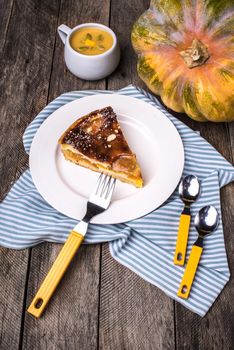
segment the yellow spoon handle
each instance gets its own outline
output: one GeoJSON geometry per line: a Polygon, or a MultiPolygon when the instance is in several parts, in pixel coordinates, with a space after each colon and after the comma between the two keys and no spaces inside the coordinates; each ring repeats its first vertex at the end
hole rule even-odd
{"type": "Polygon", "coordinates": [[[189,231],[191,217],[190,214],[181,214],[178,232],[176,247],[174,257],[174,264],[177,265],[183,266],[185,261],[187,244],[189,231]]]}
{"type": "Polygon", "coordinates": [[[37,318],[39,318],[44,310],[46,306],[53,294],[59,283],[81,244],[84,238],[84,236],[72,230],[71,232],[50,270],[43,282],[27,311],[31,314],[37,318]]]}
{"type": "Polygon", "coordinates": [[[197,269],[200,259],[203,249],[204,248],[194,245],[193,245],[188,262],[178,291],[177,295],[183,299],[187,299],[189,295],[192,285],[197,269]]]}

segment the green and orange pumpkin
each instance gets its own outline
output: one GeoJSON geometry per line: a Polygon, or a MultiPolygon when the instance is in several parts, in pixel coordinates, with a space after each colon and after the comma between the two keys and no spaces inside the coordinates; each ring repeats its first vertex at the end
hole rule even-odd
{"type": "Polygon", "coordinates": [[[177,112],[184,112],[197,121],[206,121],[221,122],[234,120],[234,0],[152,0],[150,7],[134,24],[132,32],[132,44],[138,56],[138,63],[137,67],[139,75],[153,93],[161,95],[162,100],[168,107],[177,112]]]}

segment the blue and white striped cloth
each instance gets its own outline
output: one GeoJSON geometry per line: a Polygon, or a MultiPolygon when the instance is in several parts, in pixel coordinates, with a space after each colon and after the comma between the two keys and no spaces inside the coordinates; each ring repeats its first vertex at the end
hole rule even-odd
{"type": "MultiPolygon", "coordinates": [[[[215,300],[229,279],[230,275],[226,253],[223,233],[222,218],[216,232],[205,238],[204,250],[189,299],[183,300],[177,297],[177,292],[185,267],[174,266],[173,261],[179,218],[183,205],[176,190],[162,207],[142,218],[124,224],[112,225],[90,225],[85,241],[86,244],[104,242],[108,241],[113,258],[133,271],[149,282],[160,288],[171,297],[198,314],[204,316],[215,300]]],[[[34,246],[43,241],[56,242],[64,242],[76,221],[58,212],[45,202],[34,186],[29,170],[27,170],[14,185],[5,199],[0,205],[0,246],[16,249],[21,249],[34,246]]],[[[185,148],[185,164],[183,175],[196,174],[202,182],[202,193],[200,198],[192,207],[193,219],[195,214],[202,206],[210,204],[215,206],[219,212],[221,219],[220,197],[219,188],[234,180],[234,168],[215,149],[200,136],[167,112],[155,97],[143,91],[132,86],[128,86],[117,93],[134,97],[143,100],[159,109],[173,122],[180,134],[185,148]]],[[[61,95],[44,108],[28,127],[25,132],[23,140],[26,152],[29,153],[32,140],[38,128],[49,115],[64,104],[82,97],[99,93],[114,93],[110,91],[75,91],[61,95]]],[[[197,236],[192,219],[187,252],[187,257],[197,236]]]]}

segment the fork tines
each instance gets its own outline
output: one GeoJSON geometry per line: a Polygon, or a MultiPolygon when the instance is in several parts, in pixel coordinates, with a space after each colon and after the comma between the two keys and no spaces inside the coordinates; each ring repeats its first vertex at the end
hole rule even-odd
{"type": "Polygon", "coordinates": [[[98,180],[96,187],[93,194],[101,198],[108,200],[111,198],[115,185],[116,179],[115,179],[111,176],[101,173],[98,180]]]}

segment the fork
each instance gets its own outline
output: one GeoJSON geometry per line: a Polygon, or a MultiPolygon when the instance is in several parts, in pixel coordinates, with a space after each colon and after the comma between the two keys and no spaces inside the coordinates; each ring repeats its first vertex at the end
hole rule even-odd
{"type": "Polygon", "coordinates": [[[47,305],[74,256],[79,248],[86,234],[90,220],[95,216],[101,213],[107,209],[110,203],[114,189],[116,180],[109,176],[102,174],[99,177],[97,184],[87,203],[87,209],[84,217],[74,228],[70,233],[64,245],[47,275],[29,307],[27,311],[37,318],[39,318],[47,305]]]}

